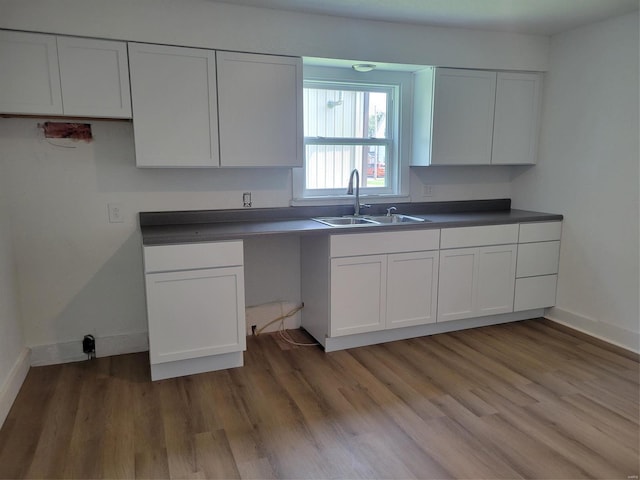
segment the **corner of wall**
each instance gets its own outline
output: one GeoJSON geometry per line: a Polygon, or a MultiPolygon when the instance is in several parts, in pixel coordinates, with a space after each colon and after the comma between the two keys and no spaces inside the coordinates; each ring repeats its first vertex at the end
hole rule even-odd
{"type": "Polygon", "coordinates": [[[28,373],[30,366],[30,358],[31,354],[30,349],[25,347],[21,352],[9,373],[3,385],[0,386],[0,426],[1,428],[8,415],[11,408],[17,397],[21,387],[28,373]]]}

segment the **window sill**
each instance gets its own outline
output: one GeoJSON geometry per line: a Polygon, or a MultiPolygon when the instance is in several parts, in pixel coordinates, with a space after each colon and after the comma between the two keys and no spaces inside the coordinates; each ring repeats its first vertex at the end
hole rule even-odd
{"type": "MultiPolygon", "coordinates": [[[[324,196],[297,198],[292,199],[290,203],[291,206],[322,206],[343,205],[353,203],[355,197],[352,195],[343,195],[341,196],[324,196]]],[[[361,195],[360,198],[361,203],[374,204],[379,204],[392,202],[405,203],[409,203],[411,200],[409,195],[398,195],[390,194],[388,195],[377,195],[373,196],[361,195]]]]}

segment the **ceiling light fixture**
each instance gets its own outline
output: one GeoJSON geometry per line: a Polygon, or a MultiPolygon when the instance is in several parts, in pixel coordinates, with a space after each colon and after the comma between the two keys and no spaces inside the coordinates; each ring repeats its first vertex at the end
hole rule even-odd
{"type": "Polygon", "coordinates": [[[377,65],[368,63],[364,63],[362,64],[354,64],[352,67],[355,71],[360,72],[369,72],[375,69],[377,65]]]}

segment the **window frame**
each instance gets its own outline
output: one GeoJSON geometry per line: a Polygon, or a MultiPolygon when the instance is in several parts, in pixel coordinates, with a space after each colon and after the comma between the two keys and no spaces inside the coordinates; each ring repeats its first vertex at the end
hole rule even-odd
{"type": "MultiPolygon", "coordinates": [[[[375,91],[380,89],[393,91],[388,100],[392,107],[387,113],[387,139],[383,140],[388,143],[385,162],[385,173],[389,175],[388,187],[382,189],[378,187],[362,187],[360,193],[369,203],[384,202],[391,198],[409,201],[409,170],[413,84],[411,73],[398,71],[371,71],[363,74],[347,68],[310,66],[304,65],[304,86],[322,85],[332,88],[375,91]]],[[[354,197],[346,195],[346,188],[326,189],[306,189],[306,158],[302,167],[294,168],[292,177],[293,187],[293,196],[292,205],[317,204],[339,204],[354,197]]],[[[355,145],[380,144],[382,139],[371,140],[364,138],[351,142],[351,138],[332,138],[329,145],[349,144],[355,145]]],[[[305,137],[304,150],[306,156],[306,144],[319,143],[318,139],[310,141],[305,137]]]]}

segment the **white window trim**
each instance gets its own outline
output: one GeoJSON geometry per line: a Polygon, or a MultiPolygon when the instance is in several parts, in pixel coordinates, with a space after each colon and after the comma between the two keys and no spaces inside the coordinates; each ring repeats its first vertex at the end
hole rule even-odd
{"type": "MultiPolygon", "coordinates": [[[[375,71],[364,73],[355,72],[351,69],[326,67],[304,66],[304,80],[332,83],[338,83],[351,82],[363,85],[397,85],[398,92],[396,100],[398,104],[397,121],[391,127],[390,137],[395,140],[392,154],[397,161],[397,176],[394,180],[395,191],[391,193],[369,193],[365,187],[361,191],[361,198],[368,203],[382,203],[390,200],[399,201],[409,201],[409,164],[410,160],[413,81],[411,73],[392,71],[375,71]]],[[[353,200],[353,196],[342,195],[311,195],[305,191],[305,176],[304,167],[292,168],[292,187],[293,197],[291,205],[328,205],[343,204],[353,200]]]]}

